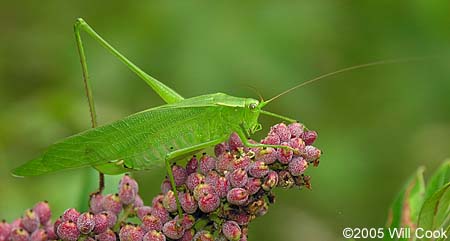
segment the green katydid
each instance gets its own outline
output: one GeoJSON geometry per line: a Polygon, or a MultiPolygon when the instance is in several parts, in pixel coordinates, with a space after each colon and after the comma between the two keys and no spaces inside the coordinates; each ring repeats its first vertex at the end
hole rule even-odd
{"type": "Polygon", "coordinates": [[[202,95],[186,99],[170,88],[147,74],[121,54],[92,29],[83,19],[77,19],[74,28],[76,40],[83,72],[83,76],[91,114],[91,120],[93,128],[67,138],[50,146],[42,155],[13,170],[13,174],[19,176],[30,176],[43,174],[65,169],[93,166],[102,174],[118,174],[135,170],[146,170],[164,161],[173,190],[177,199],[178,212],[182,215],[171,167],[172,161],[224,141],[235,131],[242,140],[244,145],[250,147],[262,147],[291,148],[285,146],[257,144],[248,141],[249,136],[261,129],[258,119],[260,114],[268,115],[289,122],[296,120],[263,110],[264,106],[280,96],[311,82],[342,72],[370,66],[389,63],[395,61],[381,61],[350,67],[333,72],[302,83],[266,101],[232,96],[221,93],[202,95]],[[147,83],[167,104],[145,110],[109,124],[101,126],[97,125],[95,108],[83,45],[81,39],[81,30],[85,32],[92,37],[147,83]]]}

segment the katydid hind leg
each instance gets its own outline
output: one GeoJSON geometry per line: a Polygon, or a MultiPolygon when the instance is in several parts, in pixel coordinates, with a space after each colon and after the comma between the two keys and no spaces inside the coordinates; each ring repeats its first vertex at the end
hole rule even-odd
{"type": "Polygon", "coordinates": [[[92,28],[82,19],[78,18],[74,25],[74,30],[83,70],[83,76],[86,82],[90,85],[88,71],[86,62],[86,58],[81,38],[81,31],[85,32],[89,35],[95,40],[103,47],[116,57],[123,63],[132,71],[147,83],[166,103],[173,103],[178,102],[184,99],[184,98],[172,89],[154,78],[146,73],[141,69],[129,60],[123,55],[113,47],[105,40],[92,28]]]}
{"type": "MultiPolygon", "coordinates": [[[[90,82],[87,65],[86,57],[79,30],[76,26],[74,30],[76,42],[82,68],[83,78],[84,85],[87,98],[89,107],[91,123],[91,128],[95,128],[98,126],[96,109],[92,90],[92,86],[90,82]]],[[[91,194],[91,195],[102,192],[104,188],[105,178],[103,173],[99,170],[99,186],[97,191],[91,194]]]]}

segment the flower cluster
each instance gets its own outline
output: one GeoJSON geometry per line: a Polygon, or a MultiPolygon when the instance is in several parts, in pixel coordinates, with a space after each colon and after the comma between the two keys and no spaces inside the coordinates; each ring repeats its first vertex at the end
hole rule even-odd
{"type": "Polygon", "coordinates": [[[138,183],[128,175],[124,175],[119,184],[119,191],[114,194],[92,194],[90,200],[90,209],[82,214],[74,208],[67,209],[53,224],[50,220],[51,214],[48,202],[37,203],[34,208],[26,211],[23,217],[9,224],[4,221],[0,223],[0,241],[36,241],[55,240],[74,241],[79,240],[120,241],[158,241],[173,240],[188,241],[192,240],[199,241],[219,240],[242,241],[247,240],[248,224],[254,219],[267,213],[269,205],[276,201],[272,189],[276,187],[290,188],[295,187],[311,188],[310,177],[303,174],[310,164],[318,165],[321,151],[312,145],[317,137],[317,132],[306,130],[299,122],[288,125],[281,123],[272,127],[268,135],[260,143],[273,147],[263,146],[251,140],[252,147],[245,147],[237,134],[233,133],[227,141],[215,146],[215,156],[204,154],[200,157],[193,156],[185,165],[173,164],[172,170],[176,187],[176,192],[172,187],[168,177],[162,182],[160,194],[153,198],[151,205],[146,206],[138,193],[138,183]],[[182,212],[180,217],[178,203],[182,212]]]}
{"type": "Polygon", "coordinates": [[[53,240],[58,239],[54,232],[53,225],[51,221],[51,211],[48,203],[46,201],[37,203],[32,209],[26,210],[21,218],[15,220],[11,223],[8,223],[4,220],[0,222],[0,241],[29,241],[53,240]]]}
{"type": "Polygon", "coordinates": [[[269,204],[274,202],[273,188],[278,187],[290,188],[295,186],[311,188],[309,176],[303,174],[310,164],[318,165],[321,151],[312,145],[317,137],[317,132],[306,130],[299,122],[288,125],[278,124],[272,127],[267,137],[262,140],[262,144],[271,145],[275,147],[264,147],[252,141],[255,147],[245,147],[236,133],[232,134],[227,142],[221,143],[215,147],[215,157],[204,154],[200,157],[193,156],[184,167],[180,165],[173,165],[172,170],[177,188],[178,197],[183,213],[181,219],[177,212],[177,200],[168,177],[161,183],[161,193],[153,199],[152,206],[144,206],[137,210],[147,210],[139,215],[142,222],[141,228],[148,233],[143,237],[143,241],[180,240],[184,241],[193,240],[201,241],[208,240],[221,240],[242,241],[247,240],[248,224],[254,219],[267,213],[269,204]]]}
{"type": "Polygon", "coordinates": [[[90,208],[88,212],[81,213],[72,208],[66,210],[55,222],[54,229],[59,239],[66,241],[87,240],[112,241],[117,240],[117,232],[120,228],[119,236],[121,240],[142,240],[128,235],[138,235],[132,233],[136,231],[144,232],[140,227],[125,225],[125,222],[136,213],[136,210],[144,206],[142,199],[138,194],[138,183],[128,175],[124,175],[120,181],[118,193],[103,195],[99,193],[92,194],[90,198],[90,208]],[[127,230],[133,227],[133,231],[127,230]]]}

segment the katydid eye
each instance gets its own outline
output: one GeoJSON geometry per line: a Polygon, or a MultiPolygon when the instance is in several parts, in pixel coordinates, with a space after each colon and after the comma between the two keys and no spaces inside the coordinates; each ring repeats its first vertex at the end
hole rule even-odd
{"type": "Polygon", "coordinates": [[[249,103],[249,108],[252,110],[256,108],[257,105],[255,103],[251,103],[250,105],[249,103]]]}

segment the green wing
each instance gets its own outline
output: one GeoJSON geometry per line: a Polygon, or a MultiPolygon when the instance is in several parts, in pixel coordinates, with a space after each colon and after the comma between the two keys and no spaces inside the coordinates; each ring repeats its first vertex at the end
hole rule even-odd
{"type": "Polygon", "coordinates": [[[39,175],[60,170],[100,165],[119,160],[125,160],[127,167],[138,170],[148,169],[152,166],[160,164],[166,154],[172,151],[208,141],[223,139],[224,135],[229,134],[230,130],[224,123],[220,113],[225,107],[215,105],[213,100],[201,102],[196,98],[183,100],[177,104],[165,105],[140,112],[110,124],[88,130],[79,134],[69,137],[51,146],[39,157],[13,170],[13,174],[19,176],[28,176],[39,175]],[[184,101],[194,101],[195,103],[184,103],[184,101]]]}

